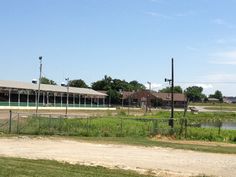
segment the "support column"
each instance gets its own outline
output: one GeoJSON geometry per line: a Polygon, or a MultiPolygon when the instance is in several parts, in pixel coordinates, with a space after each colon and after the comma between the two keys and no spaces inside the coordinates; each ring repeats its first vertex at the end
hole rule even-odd
{"type": "Polygon", "coordinates": [[[84,98],[84,104],[86,108],[86,95],[84,98]]]}
{"type": "Polygon", "coordinates": [[[9,106],[11,106],[11,89],[9,89],[9,106]]]}
{"type": "Polygon", "coordinates": [[[43,107],[45,104],[45,92],[43,92],[43,107]]]}
{"type": "Polygon", "coordinates": [[[62,98],[63,100],[62,94],[61,92],[61,106],[62,108],[63,101],[62,98]]]}
{"type": "Polygon", "coordinates": [[[73,107],[75,107],[75,94],[73,94],[73,107]]]}
{"type": "Polygon", "coordinates": [[[97,99],[97,107],[99,107],[99,101],[100,101],[98,96],[97,99]]]}
{"type": "Polygon", "coordinates": [[[18,91],[18,106],[20,106],[20,91],[18,91]]]}
{"type": "Polygon", "coordinates": [[[105,107],[105,96],[103,99],[103,107],[105,107]]]}
{"type": "Polygon", "coordinates": [[[27,91],[27,107],[29,107],[29,91],[27,91]]]}
{"type": "Polygon", "coordinates": [[[93,107],[93,98],[91,96],[91,107],[93,107]]]}
{"type": "Polygon", "coordinates": [[[35,91],[35,107],[37,104],[37,91],[35,91]]]}
{"type": "Polygon", "coordinates": [[[81,105],[81,95],[79,95],[79,108],[81,105]]]}
{"type": "Polygon", "coordinates": [[[54,93],[54,107],[56,107],[56,99],[55,94],[57,93],[54,93]]]}
{"type": "Polygon", "coordinates": [[[47,105],[51,104],[50,103],[49,98],[49,93],[47,91],[47,105]]]}

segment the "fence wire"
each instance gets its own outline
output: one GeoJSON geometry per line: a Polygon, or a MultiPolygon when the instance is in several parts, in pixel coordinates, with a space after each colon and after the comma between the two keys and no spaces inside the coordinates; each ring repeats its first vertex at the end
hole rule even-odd
{"type": "Polygon", "coordinates": [[[217,119],[205,121],[207,120],[202,118],[197,119],[183,118],[174,119],[174,128],[172,129],[169,125],[169,118],[142,118],[118,117],[103,117],[81,118],[75,115],[69,118],[67,116],[58,114],[37,114],[39,115],[25,113],[11,112],[8,115],[8,119],[0,119],[0,132],[5,133],[32,135],[55,135],[76,136],[99,137],[144,137],[161,135],[164,136],[175,136],[176,138],[210,140],[236,141],[236,130],[226,130],[222,128],[223,123],[217,119]],[[207,123],[208,127],[203,125],[207,123]],[[209,124],[214,126],[209,126],[209,124]]]}

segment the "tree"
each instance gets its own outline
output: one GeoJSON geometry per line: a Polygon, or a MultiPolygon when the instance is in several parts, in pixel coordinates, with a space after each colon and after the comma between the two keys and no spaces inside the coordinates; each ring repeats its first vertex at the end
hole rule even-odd
{"type": "Polygon", "coordinates": [[[130,82],[129,83],[130,90],[135,90],[133,91],[141,90],[145,90],[145,86],[137,81],[135,80],[134,80],[130,82]]]}
{"type": "Polygon", "coordinates": [[[209,95],[209,98],[214,98],[219,99],[220,102],[224,101],[223,100],[223,95],[221,91],[218,90],[217,89],[213,95],[209,95]]]}
{"type": "Polygon", "coordinates": [[[137,81],[134,81],[128,82],[124,80],[117,79],[113,79],[109,76],[105,75],[103,79],[101,80],[95,81],[97,82],[92,83],[92,89],[97,90],[102,90],[107,91],[108,96],[111,98],[111,103],[114,104],[119,104],[121,101],[121,95],[120,90],[125,91],[133,91],[141,90],[145,89],[145,86],[137,81]]]}
{"type": "Polygon", "coordinates": [[[205,98],[205,96],[203,93],[202,95],[203,89],[202,87],[195,86],[191,86],[193,87],[188,87],[185,92],[186,95],[189,100],[189,101],[196,102],[203,101],[201,100],[205,98]]]}
{"type": "MultiPolygon", "coordinates": [[[[164,88],[160,90],[159,91],[159,92],[164,93],[171,93],[172,92],[171,87],[167,87],[165,88],[164,88]]],[[[175,86],[174,89],[174,93],[183,93],[183,89],[179,86],[175,86]]]]}
{"type": "Polygon", "coordinates": [[[102,80],[98,80],[98,81],[92,83],[92,89],[97,90],[103,90],[105,91],[111,89],[113,80],[112,79],[112,78],[106,75],[105,75],[103,79],[102,80]]]}
{"type": "Polygon", "coordinates": [[[57,85],[57,83],[56,82],[45,77],[41,77],[40,83],[43,84],[53,85],[57,85]]]}
{"type": "Polygon", "coordinates": [[[88,88],[88,86],[85,82],[85,81],[81,79],[76,79],[78,80],[73,80],[69,81],[69,86],[73,87],[84,88],[88,88]]]}

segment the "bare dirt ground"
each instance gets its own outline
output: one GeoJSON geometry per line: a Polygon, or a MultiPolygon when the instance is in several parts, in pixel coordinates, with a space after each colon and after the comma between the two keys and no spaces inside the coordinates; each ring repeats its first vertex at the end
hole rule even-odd
{"type": "Polygon", "coordinates": [[[212,176],[235,177],[236,175],[236,155],[218,154],[197,152],[182,150],[178,150],[167,148],[140,147],[124,145],[120,145],[89,143],[63,139],[59,138],[40,138],[18,137],[13,138],[0,138],[0,156],[28,158],[33,159],[47,159],[68,162],[73,164],[98,165],[110,168],[114,168],[129,169],[137,171],[141,173],[150,173],[155,174],[158,176],[171,176],[175,177],[180,176],[193,176],[201,174],[212,176]]]}

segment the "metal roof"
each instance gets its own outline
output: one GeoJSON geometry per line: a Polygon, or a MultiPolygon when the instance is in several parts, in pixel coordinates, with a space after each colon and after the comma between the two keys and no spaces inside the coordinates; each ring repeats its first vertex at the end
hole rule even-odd
{"type": "MultiPolygon", "coordinates": [[[[29,83],[25,82],[14,81],[0,80],[0,88],[14,89],[31,90],[38,90],[38,84],[29,83]]],[[[106,94],[98,92],[92,89],[84,88],[69,87],[69,93],[84,95],[99,96],[103,97],[107,96],[106,94]]],[[[40,89],[41,91],[52,92],[63,93],[67,93],[67,87],[63,86],[54,85],[40,84],[40,89]]]]}

